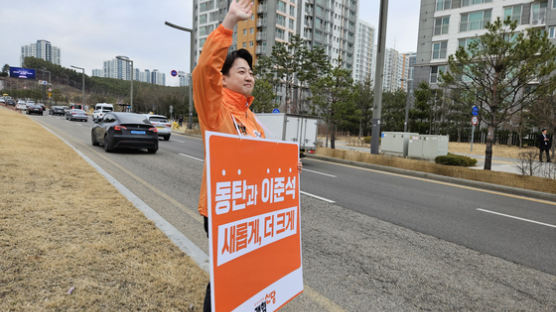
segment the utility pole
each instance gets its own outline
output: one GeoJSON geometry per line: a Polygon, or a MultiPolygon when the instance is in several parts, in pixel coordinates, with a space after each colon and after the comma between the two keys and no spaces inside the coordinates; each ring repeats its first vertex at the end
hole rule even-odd
{"type": "Polygon", "coordinates": [[[84,68],[71,65],[72,68],[78,69],[82,71],[82,106],[84,110],[85,108],[85,78],[84,80],[85,73],[84,75],[85,70],[84,68]]]}
{"type": "Polygon", "coordinates": [[[379,154],[380,125],[382,104],[382,90],[384,66],[385,50],[386,32],[388,8],[388,0],[381,0],[379,20],[379,32],[377,52],[377,60],[375,76],[374,101],[374,105],[372,123],[371,152],[371,154],[379,154]]]}
{"type": "Polygon", "coordinates": [[[189,86],[189,107],[188,111],[189,111],[187,128],[192,129],[193,102],[192,93],[192,75],[194,59],[194,38],[192,29],[176,25],[165,20],[165,25],[183,31],[190,32],[190,63],[189,86]]]}

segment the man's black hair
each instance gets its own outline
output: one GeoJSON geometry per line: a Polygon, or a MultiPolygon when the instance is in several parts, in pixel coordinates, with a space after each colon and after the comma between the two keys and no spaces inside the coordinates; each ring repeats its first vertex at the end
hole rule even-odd
{"type": "Polygon", "coordinates": [[[542,130],[541,128],[541,132],[545,131],[546,129],[547,128],[543,128],[542,130]]]}
{"type": "Polygon", "coordinates": [[[239,49],[232,52],[227,55],[225,62],[221,70],[222,74],[227,75],[234,62],[236,58],[241,58],[245,60],[248,64],[250,69],[252,70],[252,55],[247,50],[243,49],[239,49]]]}

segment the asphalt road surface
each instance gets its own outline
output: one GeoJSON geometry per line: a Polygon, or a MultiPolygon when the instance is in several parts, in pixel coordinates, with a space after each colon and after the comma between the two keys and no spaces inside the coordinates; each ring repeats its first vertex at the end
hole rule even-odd
{"type": "MultiPolygon", "coordinates": [[[[305,292],[286,306],[283,311],[402,311],[425,310],[509,310],[556,311],[556,203],[499,193],[305,158],[301,178],[301,213],[303,260],[305,292]]],[[[160,141],[158,153],[154,155],[136,151],[105,152],[101,147],[93,147],[90,142],[91,123],[69,122],[60,117],[38,116],[32,118],[65,139],[94,161],[149,205],[207,253],[207,239],[202,227],[202,220],[196,210],[202,172],[203,145],[200,139],[173,134],[169,142],[160,141]]]]}

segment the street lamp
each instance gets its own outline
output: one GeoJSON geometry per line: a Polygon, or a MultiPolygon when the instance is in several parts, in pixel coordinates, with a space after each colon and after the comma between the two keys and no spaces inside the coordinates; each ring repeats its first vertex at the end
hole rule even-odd
{"type": "MultiPolygon", "coordinates": [[[[413,93],[413,88],[412,83],[413,85],[413,79],[408,79],[407,87],[406,100],[405,111],[404,128],[404,132],[407,132],[408,130],[408,117],[410,102],[411,104],[410,99],[413,93]]],[[[402,78],[402,82],[404,80],[406,80],[402,78]]]]}
{"type": "Polygon", "coordinates": [[[81,67],[76,67],[78,66],[71,65],[72,68],[78,69],[82,71],[82,108],[85,109],[85,73],[85,69],[81,67]]]}
{"type": "Polygon", "coordinates": [[[133,87],[134,73],[133,64],[133,60],[127,59],[129,58],[124,58],[120,56],[115,57],[119,60],[131,63],[131,77],[130,96],[130,111],[133,112],[133,87]]]}
{"type": "Polygon", "coordinates": [[[193,42],[194,42],[192,29],[176,25],[171,23],[167,21],[165,21],[165,25],[183,31],[189,32],[190,34],[190,70],[191,74],[188,76],[190,77],[189,82],[189,110],[188,123],[187,127],[188,129],[192,129],[192,119],[193,109],[192,86],[192,74],[194,58],[193,42]]]}
{"type": "MultiPolygon", "coordinates": [[[[39,70],[39,71],[48,73],[49,78],[48,80],[48,84],[51,84],[51,72],[45,68],[44,67],[37,70],[39,70]]],[[[43,95],[44,96],[45,89],[45,87],[47,86],[43,85],[43,95]]],[[[45,98],[43,97],[43,99],[45,98]]]]}

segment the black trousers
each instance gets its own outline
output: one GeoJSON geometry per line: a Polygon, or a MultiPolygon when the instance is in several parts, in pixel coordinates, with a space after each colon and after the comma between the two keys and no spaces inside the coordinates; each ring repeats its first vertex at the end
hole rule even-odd
{"type": "Polygon", "coordinates": [[[547,162],[551,162],[550,155],[550,149],[540,149],[540,151],[539,157],[541,163],[543,160],[543,150],[546,154],[547,162]]]}
{"type": "MultiPolygon", "coordinates": [[[[209,282],[206,289],[206,292],[204,301],[203,312],[211,312],[211,297],[210,282],[209,282]]],[[[204,228],[208,238],[208,219],[205,215],[204,220],[204,228]]]]}

